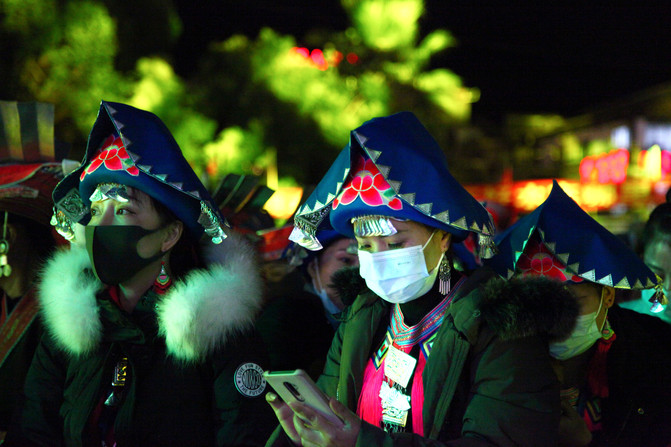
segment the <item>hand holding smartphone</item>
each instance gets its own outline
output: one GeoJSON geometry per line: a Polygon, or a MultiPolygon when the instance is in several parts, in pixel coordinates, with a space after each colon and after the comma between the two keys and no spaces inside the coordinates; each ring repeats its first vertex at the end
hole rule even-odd
{"type": "Polygon", "coordinates": [[[326,418],[330,422],[339,427],[343,426],[343,422],[331,409],[329,405],[328,398],[317,386],[305,371],[298,369],[291,371],[265,371],[263,375],[266,380],[286,403],[299,402],[308,406],[326,418]]]}

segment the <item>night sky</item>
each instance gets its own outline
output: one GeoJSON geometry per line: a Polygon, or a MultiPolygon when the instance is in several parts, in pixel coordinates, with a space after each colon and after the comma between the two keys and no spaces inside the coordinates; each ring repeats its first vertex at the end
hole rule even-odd
{"type": "MultiPolygon", "coordinates": [[[[474,105],[474,119],[496,120],[508,112],[534,113],[541,112],[574,115],[646,88],[671,81],[671,35],[667,9],[662,2],[639,2],[637,6],[617,6],[597,7],[595,2],[580,2],[573,6],[556,7],[545,1],[525,2],[432,0],[425,3],[427,11],[421,20],[421,32],[425,34],[436,28],[448,29],[458,40],[458,46],[442,53],[432,60],[433,68],[446,67],[459,74],[466,85],[480,88],[482,95],[480,101],[474,105]]],[[[338,1],[320,2],[273,0],[218,1],[214,0],[177,0],[176,4],[184,24],[184,33],[177,48],[184,66],[192,65],[194,56],[211,40],[222,40],[235,33],[243,33],[254,39],[263,26],[268,26],[283,34],[293,34],[301,44],[301,38],[312,28],[324,28],[336,31],[345,29],[350,22],[338,1]]]]}

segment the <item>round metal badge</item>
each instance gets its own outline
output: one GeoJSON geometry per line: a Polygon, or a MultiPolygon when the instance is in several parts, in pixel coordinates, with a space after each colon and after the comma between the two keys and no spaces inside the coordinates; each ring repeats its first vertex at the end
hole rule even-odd
{"type": "Polygon", "coordinates": [[[266,387],[266,381],[263,375],[263,369],[258,365],[254,363],[244,363],[237,368],[234,375],[235,385],[238,391],[243,395],[247,397],[256,397],[262,394],[266,387]]]}

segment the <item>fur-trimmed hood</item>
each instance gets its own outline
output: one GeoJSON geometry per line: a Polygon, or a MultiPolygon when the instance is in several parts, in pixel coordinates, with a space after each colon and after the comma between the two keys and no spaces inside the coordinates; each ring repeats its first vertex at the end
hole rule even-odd
{"type": "MultiPolygon", "coordinates": [[[[168,354],[179,360],[188,362],[200,360],[220,346],[225,344],[229,338],[250,327],[261,305],[262,293],[262,283],[258,272],[255,251],[240,235],[230,234],[220,245],[208,244],[203,253],[207,269],[195,269],[175,283],[157,305],[159,333],[165,340],[168,354]]],[[[57,252],[46,264],[38,292],[42,315],[47,330],[60,348],[70,355],[84,355],[96,349],[103,337],[103,324],[101,320],[96,296],[105,286],[90,273],[91,265],[88,254],[83,248],[74,246],[70,249],[57,252]]]]}
{"type": "MultiPolygon", "coordinates": [[[[476,320],[484,322],[490,327],[503,339],[515,339],[527,336],[541,336],[553,341],[565,339],[573,330],[579,311],[579,306],[575,297],[561,282],[542,277],[532,277],[516,278],[506,281],[497,276],[493,271],[487,268],[480,268],[474,272],[462,286],[459,295],[464,296],[476,288],[481,288],[481,296],[478,302],[468,303],[455,301],[455,318],[471,329],[473,314],[477,315],[476,320]]],[[[347,304],[351,304],[358,294],[368,290],[363,279],[358,272],[358,266],[339,270],[334,274],[332,284],[338,291],[340,298],[347,304]]]]}

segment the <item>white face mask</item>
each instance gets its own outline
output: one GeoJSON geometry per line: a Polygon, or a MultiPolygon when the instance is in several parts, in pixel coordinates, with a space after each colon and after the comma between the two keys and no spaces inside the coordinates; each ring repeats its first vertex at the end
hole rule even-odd
{"type": "MultiPolygon", "coordinates": [[[[435,282],[439,268],[433,268],[431,274],[427,271],[426,263],[423,251],[435,234],[435,230],[423,246],[416,246],[373,253],[359,250],[358,254],[359,260],[360,275],[364,278],[368,287],[379,296],[390,303],[404,303],[416,299],[429,291],[435,282]]],[[[442,261],[443,254],[437,265],[442,261]]]]}
{"type": "Polygon", "coordinates": [[[601,330],[597,327],[596,319],[602,307],[603,299],[601,297],[599,308],[596,312],[578,316],[575,328],[567,339],[562,342],[550,343],[550,355],[559,360],[565,360],[574,357],[587,351],[602,335],[601,330]]]}
{"type": "Polygon", "coordinates": [[[319,267],[318,262],[316,257],[315,260],[315,271],[316,273],[312,284],[318,296],[319,296],[323,306],[328,313],[332,315],[341,311],[333,302],[328,296],[328,292],[322,285],[319,272],[319,267]]]}

